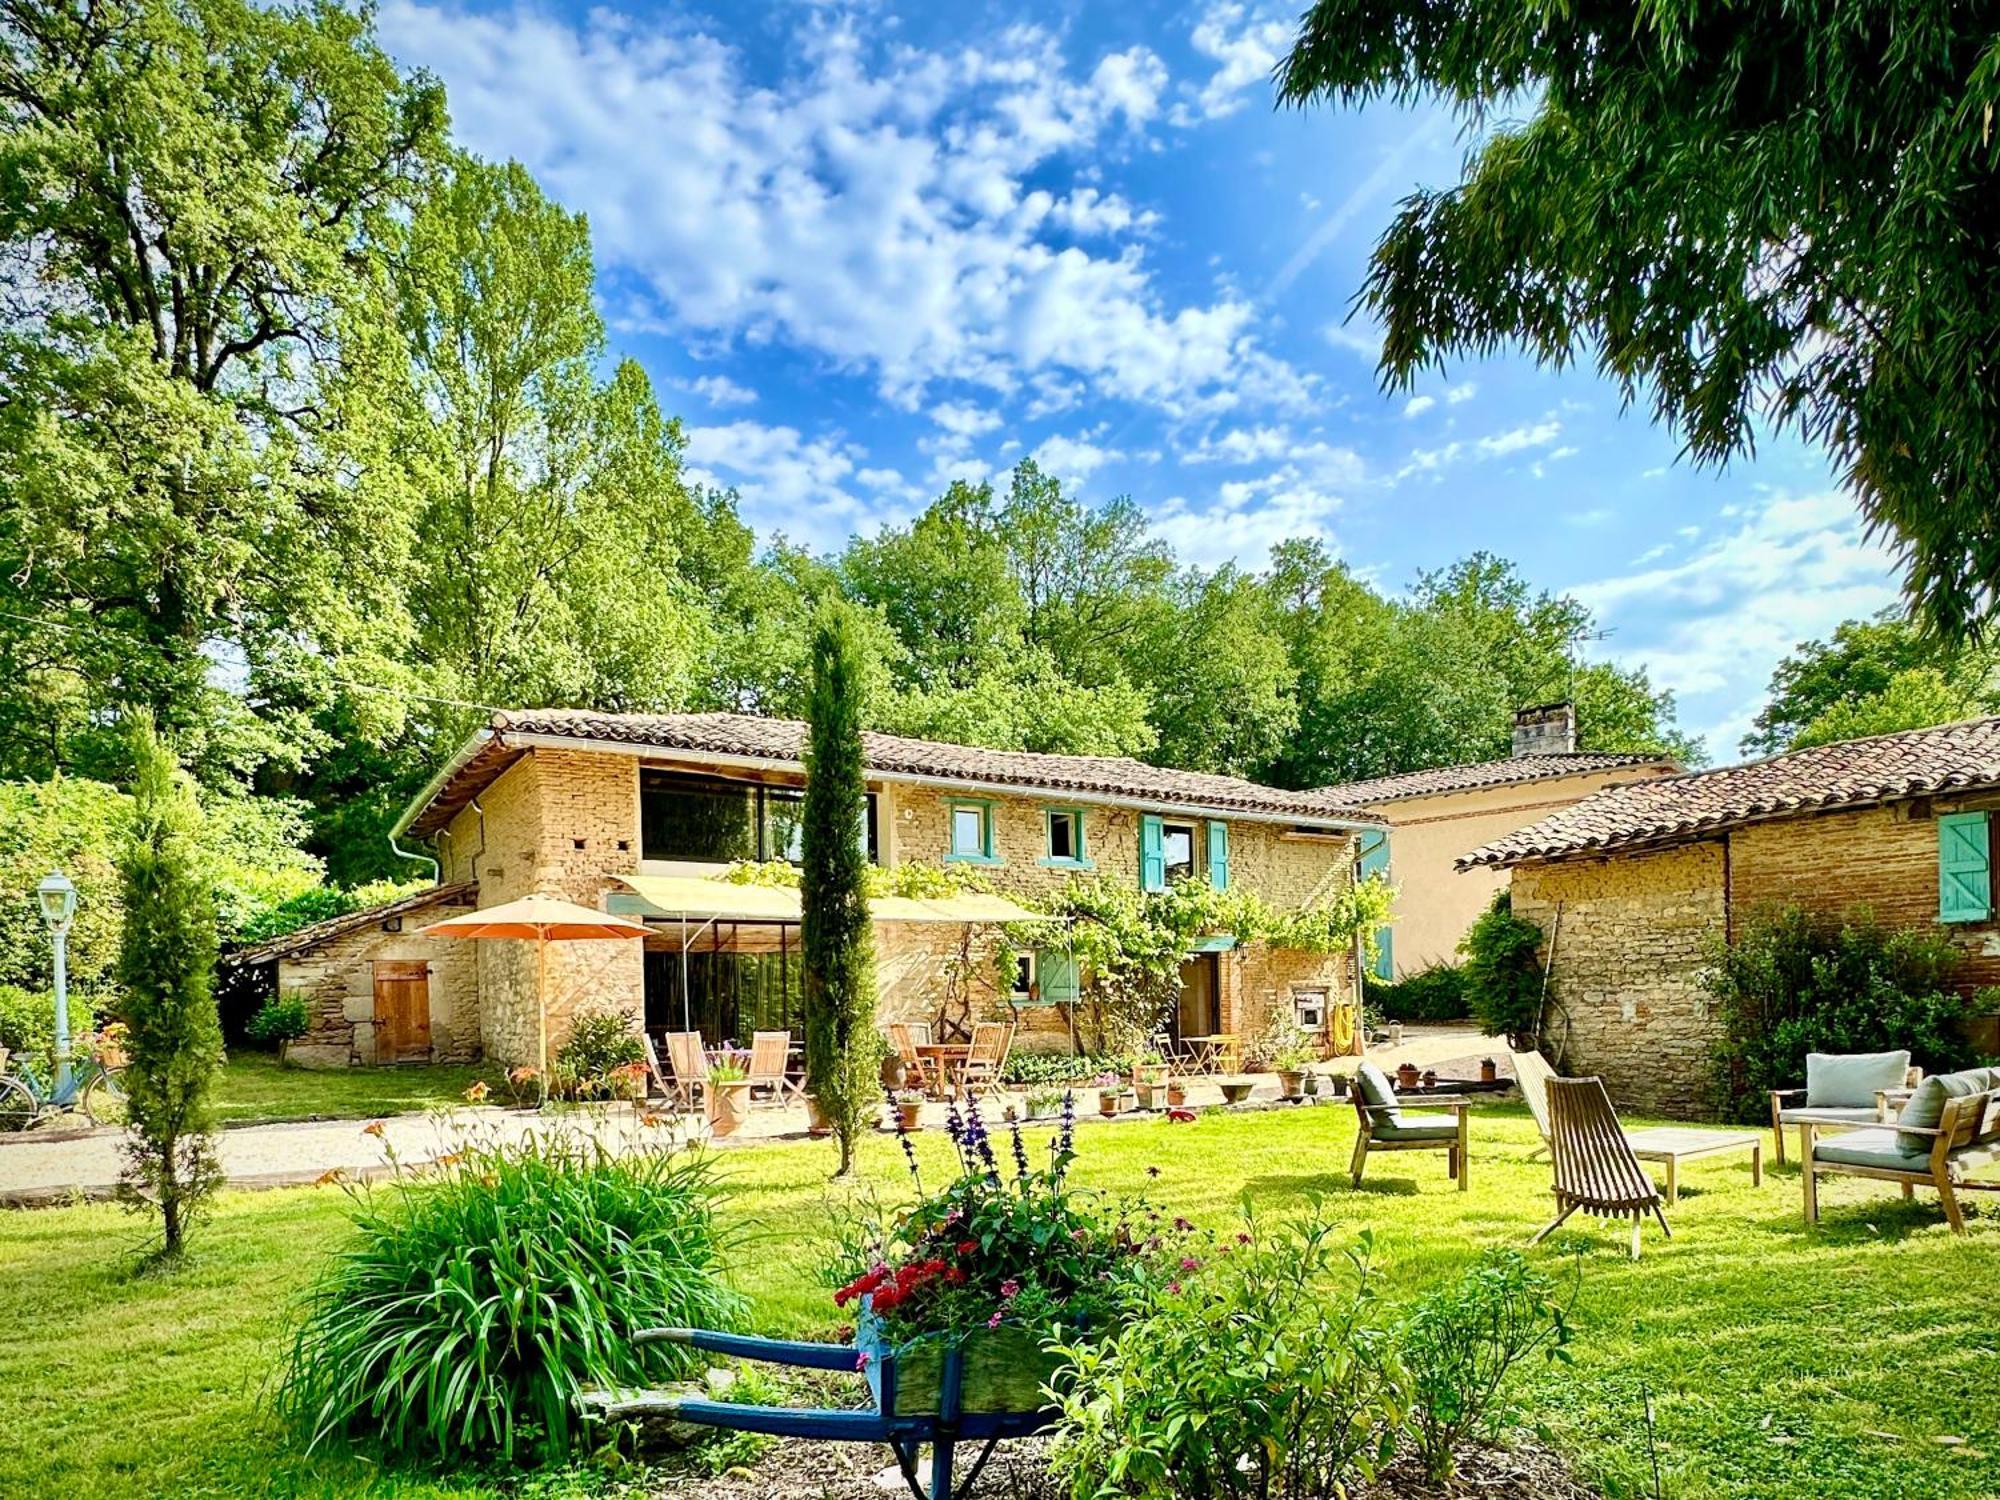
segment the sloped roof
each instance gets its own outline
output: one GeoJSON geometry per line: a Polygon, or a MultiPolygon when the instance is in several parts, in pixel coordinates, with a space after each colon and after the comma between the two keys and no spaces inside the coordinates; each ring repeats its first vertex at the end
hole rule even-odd
{"type": "Polygon", "coordinates": [[[224,965],[246,967],[279,960],[323,945],[347,933],[436,905],[457,903],[472,904],[476,899],[477,885],[471,881],[430,887],[398,899],[330,918],[223,956],[224,965]]]}
{"type": "Polygon", "coordinates": [[[1540,753],[1484,762],[1433,768],[1323,787],[1316,793],[1339,805],[1370,806],[1385,802],[1531,782],[1572,775],[1633,767],[1650,767],[1678,771],[1678,765],[1668,757],[1652,753],[1583,752],[1540,753]]]}
{"type": "MultiPolygon", "coordinates": [[[[865,731],[862,742],[866,767],[871,774],[1075,796],[1085,800],[1140,802],[1170,810],[1235,812],[1320,826],[1375,825],[1382,821],[1373,813],[1341,805],[1319,793],[1270,788],[1243,779],[1156,766],[1126,757],[1077,756],[996,750],[865,731]]],[[[580,710],[503,710],[415,800],[399,828],[424,837],[439,829],[528,745],[545,738],[661,750],[697,759],[708,756],[801,770],[807,726],[803,721],[726,713],[618,714],[580,710]]]]}
{"type": "Polygon", "coordinates": [[[2000,718],[1986,718],[1927,729],[1870,737],[1801,750],[1742,765],[1634,783],[1601,791],[1536,823],[1459,858],[1457,867],[1502,866],[1593,852],[1688,841],[1746,823],[1822,811],[1858,807],[1931,794],[2000,786],[2000,718]]]}

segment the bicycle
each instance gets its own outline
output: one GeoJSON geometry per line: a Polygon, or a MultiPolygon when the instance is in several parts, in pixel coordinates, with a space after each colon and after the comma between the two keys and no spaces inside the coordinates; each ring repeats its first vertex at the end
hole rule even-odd
{"type": "MultiPolygon", "coordinates": [[[[45,1084],[27,1059],[18,1060],[12,1073],[0,1073],[0,1134],[24,1132],[44,1115],[81,1111],[93,1126],[125,1124],[126,1116],[123,1064],[110,1064],[97,1054],[73,1065],[67,1087],[45,1084]]],[[[7,1067],[8,1057],[4,1049],[0,1049],[0,1068],[7,1067]]]]}

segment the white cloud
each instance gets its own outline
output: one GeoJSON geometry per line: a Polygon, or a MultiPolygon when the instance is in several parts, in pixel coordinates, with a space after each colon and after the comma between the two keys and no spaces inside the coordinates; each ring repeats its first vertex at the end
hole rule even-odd
{"type": "Polygon", "coordinates": [[[930,409],[929,416],[934,423],[957,439],[970,439],[1001,426],[1001,418],[997,413],[968,403],[946,402],[930,409]]]}
{"type": "Polygon", "coordinates": [[[1380,362],[1383,342],[1381,329],[1365,322],[1329,323],[1322,331],[1324,338],[1334,347],[1363,357],[1373,364],[1380,362]]]}
{"type": "Polygon", "coordinates": [[[1044,440],[1036,449],[1033,456],[1038,466],[1067,485],[1080,485],[1106,463],[1123,459],[1126,455],[1121,450],[1100,446],[1087,438],[1057,435],[1044,440]]]}
{"type": "Polygon", "coordinates": [[[1241,4],[1230,1],[1212,5],[1197,22],[1189,38],[1194,49],[1217,65],[1178,117],[1184,122],[1222,117],[1244,107],[1247,90],[1269,85],[1274,68],[1291,43],[1294,25],[1281,14],[1253,15],[1241,4]]]}
{"type": "Polygon", "coordinates": [[[436,70],[450,87],[456,135],[480,154],[521,159],[556,199],[589,213],[600,262],[620,273],[624,323],[724,345],[781,341],[873,376],[891,400],[916,408],[930,383],[952,379],[1007,394],[1044,376],[1182,416],[1249,400],[1304,407],[1316,382],[1261,347],[1253,304],[1227,289],[1203,301],[1177,301],[1164,291],[1144,253],[1150,215],[1084,179],[1160,114],[1166,67],[1142,46],[1072,65],[1052,32],[1024,25],[934,51],[861,39],[846,17],[809,16],[795,28],[787,71],[768,79],[739,51],[680,14],[636,18],[599,8],[573,20],[523,5],[490,12],[460,0],[387,0],[379,25],[396,55],[436,70]],[[1089,238],[1089,250],[1045,237],[1089,238]]]}
{"type": "Polygon", "coordinates": [[[1459,405],[1471,400],[1477,395],[1478,387],[1474,381],[1465,381],[1447,388],[1445,399],[1449,405],[1459,405]]]}
{"type": "Polygon", "coordinates": [[[688,383],[687,388],[707,401],[711,406],[719,408],[752,404],[758,400],[757,393],[724,375],[701,376],[688,383]]]}
{"type": "Polygon", "coordinates": [[[1412,396],[1403,406],[1403,414],[1406,418],[1418,416],[1434,408],[1437,404],[1436,398],[1426,395],[1412,396]]]}
{"type": "Polygon", "coordinates": [[[1840,621],[1870,614],[1898,598],[1895,560],[1887,548],[1866,538],[1849,496],[1829,491],[1800,495],[1780,494],[1755,507],[1736,507],[1738,525],[1668,566],[1651,566],[1665,551],[1657,547],[1637,560],[1635,571],[1569,589],[1615,631],[1619,659],[1646,664],[1654,683],[1685,697],[1703,696],[1720,705],[1710,723],[1695,725],[1718,760],[1729,760],[1761,704],[1771,669],[1798,641],[1827,635],[1840,621]]]}
{"type": "Polygon", "coordinates": [[[775,528],[824,546],[840,540],[867,508],[844,484],[850,476],[871,488],[881,488],[873,481],[893,470],[857,469],[864,450],[838,437],[806,439],[795,427],[738,420],[730,423],[686,428],[688,473],[699,484],[735,488],[757,503],[760,514],[775,528]]]}
{"type": "Polygon", "coordinates": [[[1502,433],[1479,439],[1477,445],[1479,453],[1486,457],[1504,456],[1530,448],[1545,446],[1555,441],[1562,431],[1560,422],[1553,419],[1546,419],[1535,424],[1520,426],[1502,433]]]}

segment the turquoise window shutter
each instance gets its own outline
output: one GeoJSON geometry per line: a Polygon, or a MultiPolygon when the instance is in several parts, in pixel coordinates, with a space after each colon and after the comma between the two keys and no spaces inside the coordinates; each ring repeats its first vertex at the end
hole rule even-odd
{"type": "MultiPolygon", "coordinates": [[[[1390,864],[1389,838],[1386,832],[1370,831],[1360,837],[1359,878],[1367,879],[1377,875],[1386,875],[1390,864]]],[[[1393,933],[1389,925],[1384,924],[1375,931],[1376,951],[1373,968],[1374,977],[1383,982],[1391,982],[1394,974],[1393,957],[1393,933]]]]}
{"type": "Polygon", "coordinates": [[[1207,825],[1207,854],[1209,879],[1213,888],[1218,891],[1226,891],[1229,886],[1229,830],[1226,822],[1210,821],[1207,825]]]}
{"type": "Polygon", "coordinates": [[[1074,1003],[1080,998],[1080,983],[1079,964],[1074,954],[1063,950],[1038,950],[1036,960],[1040,1002],[1047,1004],[1074,1003]]]}
{"type": "Polygon", "coordinates": [[[1140,878],[1142,890],[1149,892],[1163,891],[1166,887],[1162,818],[1155,815],[1142,815],[1140,821],[1140,878]]]}
{"type": "Polygon", "coordinates": [[[1989,818],[1986,812],[1968,812],[1943,815],[1938,818],[1940,899],[1939,920],[1946,923],[1981,921],[1991,916],[1992,896],[1989,818]]]}

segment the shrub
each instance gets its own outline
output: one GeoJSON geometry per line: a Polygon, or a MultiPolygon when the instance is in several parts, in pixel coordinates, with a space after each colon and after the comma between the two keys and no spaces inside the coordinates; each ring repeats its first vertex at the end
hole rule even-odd
{"type": "Polygon", "coordinates": [[[1518,1362],[1538,1349],[1551,1359],[1569,1361],[1568,1301],[1556,1301],[1554,1281],[1513,1250],[1490,1250],[1455,1283],[1430,1291],[1416,1302],[1397,1334],[1398,1353],[1409,1382],[1409,1432],[1428,1475],[1441,1483],[1453,1474],[1456,1453],[1470,1437],[1491,1439],[1515,1410],[1503,1395],[1506,1377],[1518,1362]]]}
{"type": "Polygon", "coordinates": [[[1330,1224],[1311,1222],[1266,1235],[1240,1235],[1188,1269],[1184,1280],[1144,1283],[1125,1322],[1108,1338],[1067,1347],[1053,1465],[1076,1494],[1145,1497],[1289,1497],[1300,1500],[1346,1495],[1346,1485],[1388,1458],[1404,1414],[1402,1382],[1376,1314],[1365,1233],[1357,1250],[1343,1253],[1333,1244],[1330,1224]]]}
{"type": "Polygon", "coordinates": [[[632,1030],[630,1018],[619,1012],[606,1010],[580,1011],[572,1020],[570,1032],[558,1052],[551,1073],[552,1092],[559,1097],[575,1099],[608,1099],[620,1094],[624,1074],[644,1061],[643,1042],[632,1030]]]}
{"type": "Polygon", "coordinates": [[[1458,965],[1440,963],[1396,981],[1383,981],[1364,975],[1364,1003],[1385,1019],[1403,1022],[1440,1022],[1466,1019],[1471,1013],[1466,996],[1464,972],[1458,965]]]}
{"type": "Polygon", "coordinates": [[[285,1045],[304,1036],[309,1028],[310,1016],[308,1004],[302,996],[293,994],[268,997],[246,1025],[246,1034],[252,1042],[282,1051],[285,1045]]]}
{"type": "Polygon", "coordinates": [[[1009,1056],[1002,1075],[1005,1082],[1025,1086],[1083,1083],[1107,1072],[1127,1072],[1131,1065],[1131,1057],[1120,1054],[1094,1053],[1065,1053],[1013,1051],[1009,1056]]]}
{"type": "Polygon", "coordinates": [[[740,1301],[722,1280],[723,1240],[714,1221],[715,1183],[707,1157],[650,1149],[619,1157],[584,1133],[557,1133],[506,1144],[470,1142],[424,1175],[398,1174],[385,1189],[354,1189],[355,1233],[306,1296],[274,1399],[277,1409],[313,1449],[339,1438],[360,1439],[402,1458],[554,1456],[568,1449],[575,1430],[574,1397],[585,1388],[647,1385],[689,1373],[696,1356],[672,1345],[633,1345],[631,1334],[647,1326],[729,1327],[740,1315],[740,1301]]]}
{"type": "Polygon", "coordinates": [[[1537,925],[1512,914],[1510,890],[1501,889],[1458,946],[1465,959],[1461,972],[1466,1007],[1487,1035],[1503,1035],[1519,1050],[1535,1047],[1544,997],[1544,971],[1538,953],[1543,934],[1537,925]]]}
{"type": "Polygon", "coordinates": [[[1893,929],[1881,925],[1863,908],[1838,921],[1825,920],[1795,906],[1761,908],[1743,923],[1733,943],[1714,939],[1703,978],[1720,1038],[1715,1055],[1715,1102],[1723,1116],[1750,1124],[1768,1119],[1768,1090],[1801,1084],[1808,1051],[1840,1053],[1906,1049],[1928,1071],[1949,1071],[1977,1061],[1962,1024],[1977,1004],[1953,988],[1963,958],[1949,937],[1936,931],[1893,929]]]}
{"type": "MultiPolygon", "coordinates": [[[[54,1001],[53,991],[28,989],[0,983],[0,1045],[16,1059],[31,1062],[46,1079],[52,1076],[55,1060],[54,1001]]],[[[82,1054],[82,1040],[94,1030],[95,1018],[89,999],[72,990],[67,998],[73,1055],[82,1054]]],[[[11,1060],[5,1071],[12,1071],[14,1064],[11,1060]]]]}

